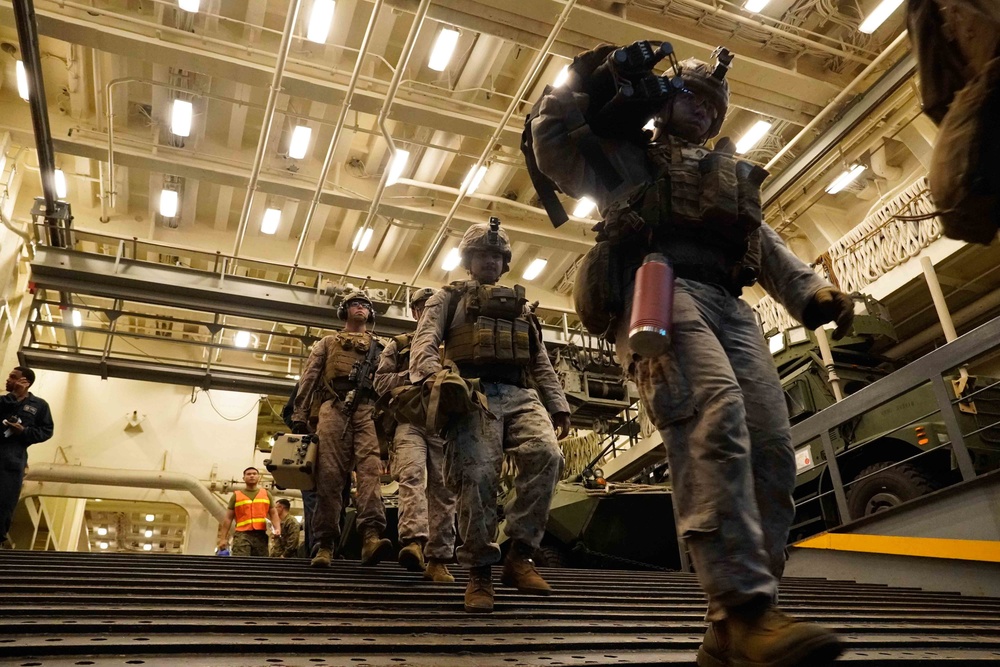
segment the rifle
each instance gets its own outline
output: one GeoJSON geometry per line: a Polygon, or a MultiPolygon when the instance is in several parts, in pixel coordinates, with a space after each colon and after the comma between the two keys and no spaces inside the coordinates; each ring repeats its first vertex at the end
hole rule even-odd
{"type": "Polygon", "coordinates": [[[346,419],[345,428],[341,439],[345,438],[351,427],[352,420],[359,404],[368,398],[376,394],[374,387],[374,377],[378,362],[378,358],[383,348],[381,342],[372,334],[372,340],[369,350],[364,359],[354,364],[347,379],[356,385],[347,394],[344,400],[344,407],[343,412],[346,419]]]}

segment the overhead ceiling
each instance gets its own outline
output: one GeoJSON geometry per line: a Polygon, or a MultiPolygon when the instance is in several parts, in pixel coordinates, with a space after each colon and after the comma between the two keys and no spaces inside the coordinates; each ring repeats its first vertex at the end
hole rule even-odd
{"type": "MultiPolygon", "coordinates": [[[[693,0],[433,0],[337,1],[330,34],[322,45],[304,39],[314,0],[203,0],[197,14],[179,9],[175,0],[35,1],[48,106],[58,166],[66,173],[76,227],[125,238],[151,239],[191,249],[306,266],[329,273],[429,286],[460,278],[462,269],[446,272],[440,264],[468,224],[498,215],[514,241],[513,279],[538,257],[549,262],[528,293],[548,306],[566,308],[573,267],[592,242],[595,218],[575,219],[555,230],[538,206],[517,145],[525,112],[574,55],[601,42],[624,43],[643,38],[670,40],[679,56],[707,59],[715,45],[725,44],[738,55],[730,77],[734,100],[722,133],[738,137],[760,118],[773,122],[770,133],[748,157],[766,164],[777,174],[905,51],[899,11],[871,36],[856,29],[877,1],[773,0],[758,14],[731,3],[693,0]],[[427,63],[435,40],[443,28],[459,29],[457,48],[444,72],[431,71],[427,63]],[[195,112],[190,137],[172,134],[170,114],[174,99],[191,100],[195,112]],[[391,153],[387,138],[411,155],[398,184],[383,184],[391,153]],[[305,158],[288,157],[291,134],[297,124],[313,130],[305,158]],[[166,187],[180,191],[178,215],[166,219],[158,213],[160,192],[166,187]],[[479,162],[489,168],[477,191],[460,196],[464,177],[479,162]],[[266,208],[280,208],[281,218],[274,235],[260,232],[266,208]],[[354,251],[351,243],[366,225],[373,229],[368,247],[354,251]],[[795,137],[836,97],[837,106],[800,137],[795,137]],[[366,49],[346,111],[345,102],[362,44],[366,49]],[[895,48],[874,67],[868,67],[890,43],[895,48]],[[285,59],[282,48],[285,25],[292,26],[285,59]]],[[[873,111],[870,122],[843,140],[836,154],[806,173],[769,213],[803,256],[816,255],[862,218],[875,192],[888,191],[921,167],[930,143],[919,127],[914,89],[907,86],[873,111]],[[833,197],[821,191],[847,161],[864,158],[874,167],[852,190],[833,197]]],[[[33,164],[30,114],[16,91],[13,57],[1,53],[0,130],[12,133],[11,153],[27,174],[33,164]]],[[[25,220],[40,186],[30,176],[14,194],[13,217],[25,220]]],[[[16,45],[11,0],[0,0],[0,40],[16,45]]]]}

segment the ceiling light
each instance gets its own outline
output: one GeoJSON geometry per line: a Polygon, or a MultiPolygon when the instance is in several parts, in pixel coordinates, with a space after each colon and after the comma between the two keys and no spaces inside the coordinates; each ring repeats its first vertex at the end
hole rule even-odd
{"type": "Polygon", "coordinates": [[[390,164],[386,185],[392,185],[397,183],[403,172],[406,166],[410,154],[407,150],[397,149],[390,164]]]}
{"type": "Polygon", "coordinates": [[[56,169],[54,175],[55,186],[57,197],[61,199],[65,198],[67,194],[67,183],[65,173],[60,169],[56,169]]]}
{"type": "Polygon", "coordinates": [[[865,19],[858,28],[860,32],[868,34],[872,33],[902,4],[903,0],[883,0],[865,19]]]}
{"type": "Polygon", "coordinates": [[[281,213],[280,209],[274,208],[268,208],[265,212],[261,224],[260,231],[264,234],[275,234],[278,228],[280,221],[281,213]]]}
{"type": "Polygon", "coordinates": [[[744,7],[747,11],[756,13],[759,12],[768,4],[770,0],[749,0],[745,3],[744,7]]]}
{"type": "Polygon", "coordinates": [[[332,22],[334,16],[335,4],[334,0],[314,0],[309,18],[306,39],[312,42],[321,44],[325,43],[331,28],[332,22]]]}
{"type": "Polygon", "coordinates": [[[596,203],[592,200],[586,197],[582,197],[578,202],[573,211],[573,216],[582,218],[589,216],[592,211],[596,208],[596,203]]]}
{"type": "Polygon", "coordinates": [[[19,59],[16,63],[16,78],[18,94],[25,101],[29,100],[29,90],[27,77],[23,62],[19,59]]]}
{"type": "Polygon", "coordinates": [[[173,102],[171,114],[171,130],[173,134],[183,137],[188,137],[191,131],[193,115],[193,104],[189,101],[177,99],[173,102]]]}
{"type": "Polygon", "coordinates": [[[439,33],[435,42],[428,64],[429,68],[436,71],[443,71],[447,66],[454,52],[460,33],[456,30],[448,28],[443,28],[439,33]]]}
{"type": "Polygon", "coordinates": [[[153,514],[147,514],[146,516],[145,514],[145,519],[147,522],[151,522],[155,520],[155,515],[153,514]]]}
{"type": "Polygon", "coordinates": [[[461,186],[463,190],[465,190],[467,195],[470,195],[474,193],[482,181],[487,171],[487,166],[483,165],[476,169],[475,165],[470,169],[463,181],[461,186]]]}
{"type": "Polygon", "coordinates": [[[565,84],[569,76],[569,72],[568,65],[565,65],[560,71],[556,78],[552,84],[554,88],[558,88],[565,84]]]}
{"type": "Polygon", "coordinates": [[[241,330],[236,332],[233,340],[235,346],[241,348],[245,348],[249,346],[251,340],[251,336],[250,332],[241,330]]]}
{"type": "Polygon", "coordinates": [[[147,538],[151,538],[153,535],[153,531],[150,529],[146,529],[143,535],[147,538]]]}
{"type": "Polygon", "coordinates": [[[200,6],[200,0],[178,0],[178,4],[179,8],[185,11],[193,13],[198,13],[200,6]]]}
{"type": "Polygon", "coordinates": [[[758,120],[738,141],[736,145],[736,153],[741,155],[746,153],[756,146],[763,138],[772,126],[772,123],[764,120],[758,120]]]}
{"type": "Polygon", "coordinates": [[[108,542],[100,542],[98,545],[100,549],[104,550],[108,549],[108,545],[109,546],[108,542]]]}
{"type": "Polygon", "coordinates": [[[108,533],[108,529],[105,527],[98,527],[96,531],[98,536],[106,536],[108,533]]]}
{"type": "Polygon", "coordinates": [[[373,228],[368,227],[366,228],[359,229],[354,238],[352,244],[352,249],[357,250],[360,252],[364,252],[370,243],[373,233],[373,228]]]}
{"type": "Polygon", "coordinates": [[[864,165],[856,164],[836,178],[826,189],[826,193],[831,194],[835,194],[841,191],[857,179],[860,174],[865,171],[866,167],[864,165]]]}
{"type": "Polygon", "coordinates": [[[98,498],[96,498],[92,500],[94,501],[92,502],[102,502],[102,499],[98,498]]]}
{"type": "Polygon", "coordinates": [[[147,543],[143,545],[143,550],[146,551],[151,551],[152,549],[152,545],[148,543],[147,543]]]}
{"type": "Polygon", "coordinates": [[[449,272],[457,268],[461,261],[461,254],[458,248],[452,248],[445,257],[442,263],[442,267],[444,271],[449,272]]]}
{"type": "Polygon", "coordinates": [[[530,281],[536,278],[547,265],[547,260],[542,258],[535,258],[523,273],[523,278],[530,281]]]}
{"type": "Polygon", "coordinates": [[[78,327],[82,326],[82,315],[80,311],[75,309],[71,311],[71,320],[74,327],[78,327]]]}
{"type": "Polygon", "coordinates": [[[160,215],[166,218],[171,218],[176,216],[178,210],[179,194],[176,190],[162,189],[160,195],[160,215]]]}
{"type": "Polygon", "coordinates": [[[293,159],[303,159],[306,155],[311,137],[312,129],[307,126],[299,125],[294,128],[290,142],[288,153],[289,157],[293,159]]]}

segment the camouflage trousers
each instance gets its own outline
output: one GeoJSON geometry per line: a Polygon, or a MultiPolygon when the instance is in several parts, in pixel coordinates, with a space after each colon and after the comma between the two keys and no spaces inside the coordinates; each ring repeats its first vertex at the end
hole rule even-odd
{"type": "Polygon", "coordinates": [[[456,500],[455,493],[446,485],[444,477],[444,441],[439,437],[427,435],[423,428],[410,424],[400,424],[396,430],[393,442],[394,452],[394,471],[399,484],[399,517],[398,528],[400,544],[420,542],[427,557],[448,561],[453,558],[455,545],[455,516],[456,500]]]}
{"type": "Polygon", "coordinates": [[[319,438],[315,479],[317,501],[310,532],[313,543],[332,548],[340,541],[340,521],[345,485],[350,483],[350,474],[353,469],[357,474],[357,492],[358,529],[373,528],[381,535],[386,526],[385,512],[381,494],[381,474],[380,451],[373,420],[374,407],[370,402],[359,405],[352,418],[351,427],[345,434],[346,417],[337,401],[327,401],[321,405],[316,432],[319,438]]]}
{"type": "Polygon", "coordinates": [[[236,531],[232,539],[230,552],[231,556],[243,556],[268,557],[268,536],[266,530],[252,530],[250,531],[236,531]]]}
{"type": "Polygon", "coordinates": [[[446,451],[446,479],[458,495],[458,524],[463,543],[457,550],[458,562],[467,567],[495,564],[501,559],[497,541],[497,502],[500,475],[504,454],[510,455],[517,469],[514,481],[516,498],[507,512],[506,534],[537,549],[545,532],[552,496],[564,466],[564,460],[556,439],[551,421],[535,390],[491,382],[482,382],[482,389],[495,420],[478,409],[456,420],[451,426],[446,451]]]}
{"type": "MultiPolygon", "coordinates": [[[[678,522],[677,531],[686,543],[701,584],[709,599],[708,621],[726,618],[726,609],[762,595],[775,599],[785,562],[784,551],[794,511],[792,498],[796,469],[784,394],[772,359],[750,306],[717,286],[678,279],[675,288],[672,350],[659,358],[634,360],[633,371],[642,399],[666,445],[678,522]]],[[[625,331],[617,338],[619,359],[632,364],[625,331]]]]}

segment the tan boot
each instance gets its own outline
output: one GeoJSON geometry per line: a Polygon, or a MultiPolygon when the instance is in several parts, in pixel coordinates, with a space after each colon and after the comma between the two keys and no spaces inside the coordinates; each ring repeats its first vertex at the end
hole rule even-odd
{"type": "Polygon", "coordinates": [[[332,549],[328,547],[320,546],[317,551],[316,555],[312,559],[310,563],[311,567],[330,567],[333,558],[332,549]]]}
{"type": "Polygon", "coordinates": [[[436,583],[453,583],[456,579],[449,571],[444,561],[432,558],[428,562],[427,566],[424,572],[424,579],[432,581],[436,583]]]}
{"type": "Polygon", "coordinates": [[[369,566],[375,565],[390,554],[392,550],[392,543],[387,539],[381,538],[376,530],[372,528],[367,528],[363,530],[363,538],[361,559],[362,565],[369,566]]]}
{"type": "Polygon", "coordinates": [[[533,551],[532,547],[516,541],[511,547],[504,562],[501,581],[505,585],[514,587],[521,593],[546,596],[551,594],[552,588],[539,574],[530,556],[533,551]]]}
{"type": "Polygon", "coordinates": [[[464,603],[465,611],[471,613],[491,613],[494,608],[494,590],[491,578],[491,569],[489,565],[470,568],[468,584],[465,592],[464,603]]]}
{"type": "Polygon", "coordinates": [[[412,542],[402,548],[399,552],[397,560],[400,565],[406,569],[413,572],[423,572],[425,569],[425,563],[421,545],[417,542],[412,542]]]}
{"type": "Polygon", "coordinates": [[[732,611],[727,619],[712,623],[698,652],[697,663],[699,667],[824,667],[832,663],[843,650],[842,644],[833,632],[817,624],[794,619],[771,605],[760,611],[732,611]]]}

